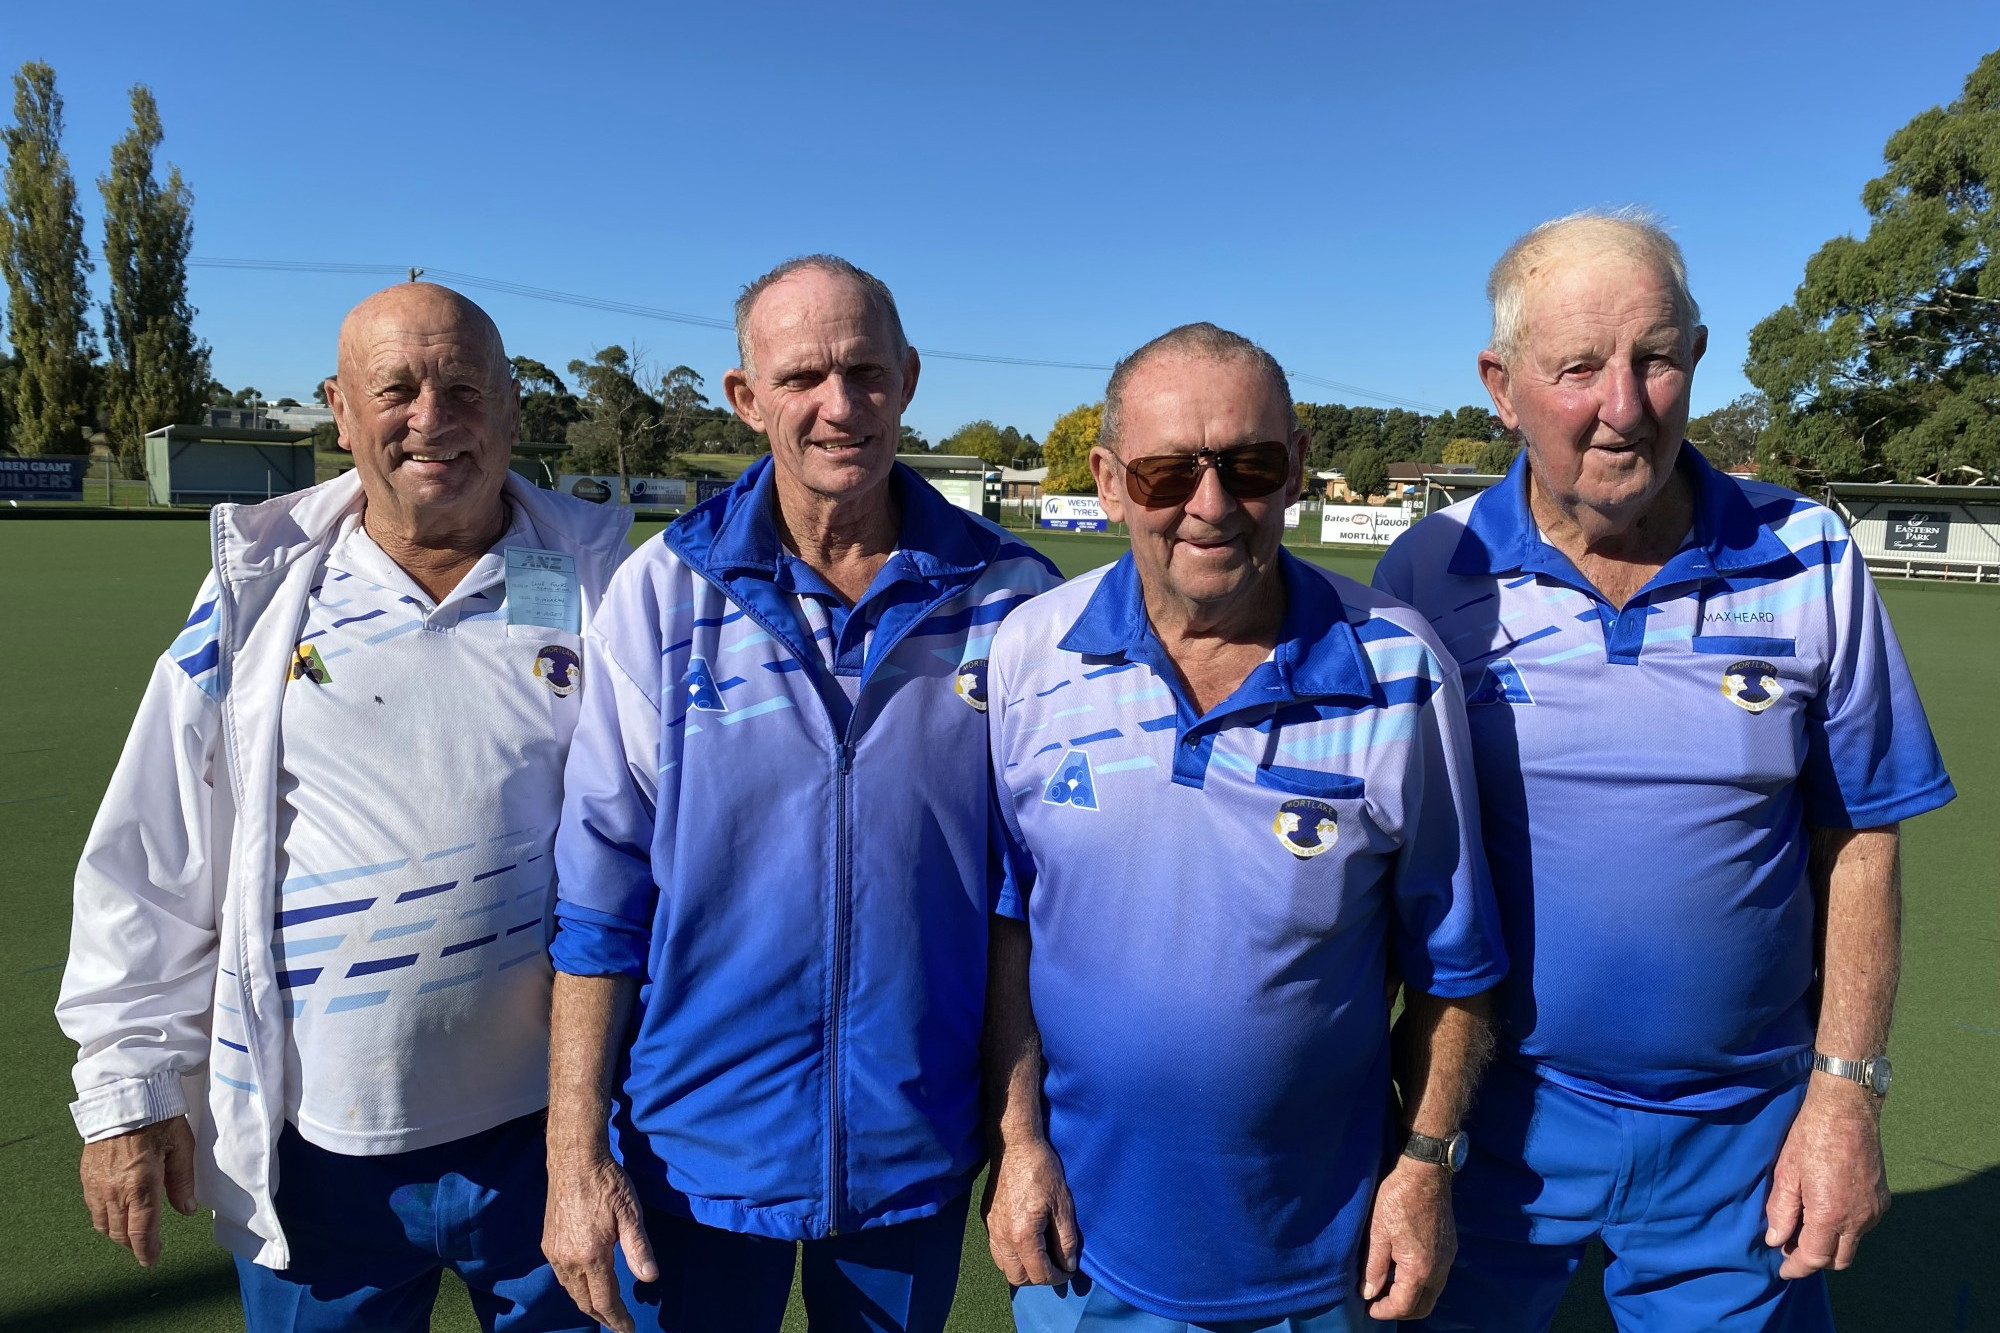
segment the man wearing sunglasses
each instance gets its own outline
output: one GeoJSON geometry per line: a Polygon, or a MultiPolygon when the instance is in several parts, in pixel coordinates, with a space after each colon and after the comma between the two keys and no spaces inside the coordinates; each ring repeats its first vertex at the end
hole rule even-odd
{"type": "Polygon", "coordinates": [[[1120,362],[1110,381],[1093,471],[1106,513],[1130,528],[1130,553],[1015,612],[997,634],[989,666],[990,738],[1004,837],[988,1003],[989,1237],[1022,1330],[1161,1329],[1228,1320],[1324,1333],[1427,1312],[1451,1260],[1450,1175],[1464,1151],[1458,1124],[1485,1045],[1484,994],[1506,970],[1476,828],[1458,676],[1420,616],[1394,600],[1294,558],[1281,547],[1285,509],[1300,496],[1304,445],[1282,369],[1261,347],[1210,324],[1173,329],[1120,362]],[[1391,959],[1408,992],[1394,1047],[1403,1104],[1391,1105],[1387,977],[1391,959]]]}

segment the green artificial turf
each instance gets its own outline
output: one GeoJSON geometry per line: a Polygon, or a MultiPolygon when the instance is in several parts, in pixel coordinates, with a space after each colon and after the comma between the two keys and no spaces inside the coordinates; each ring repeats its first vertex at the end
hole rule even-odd
{"type": "MultiPolygon", "coordinates": [[[[162,1265],[148,1273],[90,1230],[74,1176],[78,1145],[66,1108],[73,1050],[51,1020],[69,933],[69,876],[152,664],[183,621],[208,558],[205,524],[74,520],[0,521],[0,607],[12,638],[0,666],[8,723],[0,737],[0,909],[7,924],[0,943],[0,1053],[9,1077],[0,1082],[0,1327],[28,1330],[240,1330],[231,1266],[200,1219],[168,1221],[162,1265]]],[[[2000,1230],[2000,906],[1993,891],[2000,819],[2000,590],[1888,581],[1883,590],[1959,792],[1958,802],[1905,827],[1905,975],[1893,1044],[1898,1079],[1884,1125],[1896,1208],[1863,1247],[1860,1265],[1834,1279],[1836,1311],[1846,1329],[2000,1329],[2000,1283],[1990,1250],[2000,1230]]],[[[973,1223],[953,1330],[1009,1330],[1005,1294],[973,1223]]],[[[1116,558],[1123,541],[1079,533],[1031,536],[1070,575],[1116,558]]],[[[1566,1333],[1609,1328],[1585,1267],[1556,1325],[1566,1333]]],[[[1300,553],[1360,579],[1372,568],[1372,554],[1301,547],[1300,553]]],[[[464,1296],[448,1279],[436,1328],[474,1329],[464,1296]]],[[[1198,1219],[1162,1219],[1162,1225],[1186,1229],[1198,1219]]]]}

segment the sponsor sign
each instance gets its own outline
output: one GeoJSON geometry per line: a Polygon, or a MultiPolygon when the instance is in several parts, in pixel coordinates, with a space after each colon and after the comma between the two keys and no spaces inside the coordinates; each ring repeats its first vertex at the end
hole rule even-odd
{"type": "Polygon", "coordinates": [[[1302,516],[1302,503],[1294,503],[1285,510],[1284,525],[1287,529],[1295,529],[1301,526],[1302,516]]]}
{"type": "Polygon", "coordinates": [[[1039,524],[1043,528],[1074,530],[1107,531],[1108,520],[1096,496],[1044,495],[1039,524]]]}
{"type": "Polygon", "coordinates": [[[925,479],[946,499],[955,506],[974,513],[983,513],[983,498],[984,486],[983,477],[926,475],[925,479]]]}
{"type": "Polygon", "coordinates": [[[1387,546],[1410,527],[1413,520],[1410,506],[1329,505],[1322,508],[1321,542],[1387,546]]]}
{"type": "Polygon", "coordinates": [[[1941,511],[1892,509],[1887,511],[1887,532],[1886,549],[1891,551],[1945,554],[1951,516],[1941,511]]]}
{"type": "MultiPolygon", "coordinates": [[[[632,506],[651,508],[686,508],[695,501],[695,485],[687,480],[652,477],[627,477],[632,506]]],[[[561,474],[558,479],[558,491],[595,503],[614,503],[619,493],[619,478],[614,474],[561,474]]]]}
{"type": "Polygon", "coordinates": [[[85,475],[90,459],[79,457],[0,458],[0,499],[19,500],[82,500],[85,475]]]}

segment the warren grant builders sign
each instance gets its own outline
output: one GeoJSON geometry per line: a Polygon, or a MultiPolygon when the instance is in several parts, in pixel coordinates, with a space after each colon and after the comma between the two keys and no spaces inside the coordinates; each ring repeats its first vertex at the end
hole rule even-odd
{"type": "Polygon", "coordinates": [[[1411,526],[1413,518],[1410,505],[1366,506],[1327,505],[1322,509],[1320,541],[1327,543],[1362,544],[1386,547],[1411,526]]]}
{"type": "Polygon", "coordinates": [[[83,457],[0,457],[0,500],[65,500],[80,501],[83,497],[83,484],[89,460],[83,457]]]}
{"type": "Polygon", "coordinates": [[[1886,514],[1887,526],[1885,546],[1889,551],[1944,554],[1946,550],[1949,535],[1950,515],[1946,512],[1927,510],[1889,509],[1886,514]]]}

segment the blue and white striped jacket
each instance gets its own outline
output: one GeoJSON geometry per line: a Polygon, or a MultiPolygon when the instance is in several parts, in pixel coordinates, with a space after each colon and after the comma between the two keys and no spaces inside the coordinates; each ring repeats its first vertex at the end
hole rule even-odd
{"type": "Polygon", "coordinates": [[[768,459],[636,553],[614,580],[601,617],[584,641],[590,691],[572,743],[557,850],[559,930],[551,953],[560,972],[639,978],[641,1003],[613,1115],[614,1146],[646,1203],[733,1231],[800,1240],[932,1215],[967,1187],[980,1162],[978,1046],[983,1012],[991,846],[983,662],[996,627],[1013,608],[1060,580],[1044,558],[980,518],[955,508],[906,467],[893,475],[903,512],[900,548],[853,613],[873,626],[852,699],[777,577],[785,559],[773,522],[773,480],[768,459]]]}

